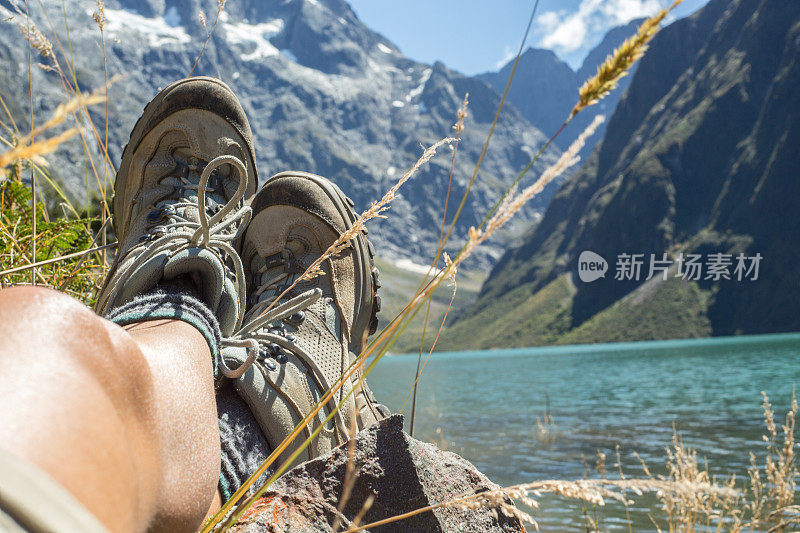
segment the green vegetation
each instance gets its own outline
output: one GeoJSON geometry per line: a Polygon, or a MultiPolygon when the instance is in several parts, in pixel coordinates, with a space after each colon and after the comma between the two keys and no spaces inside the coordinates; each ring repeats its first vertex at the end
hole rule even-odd
{"type": "Polygon", "coordinates": [[[506,348],[556,343],[561,335],[569,330],[572,300],[575,290],[568,275],[562,275],[548,284],[541,290],[532,295],[528,285],[518,287],[483,309],[477,314],[459,320],[445,331],[437,349],[443,350],[457,349],[466,345],[471,349],[488,349],[501,347],[506,348]]]}
{"type": "Polygon", "coordinates": [[[647,284],[637,291],[606,309],[558,339],[558,344],[572,344],[598,342],[621,342],[633,339],[642,340],[674,339],[711,336],[712,330],[706,313],[709,302],[709,294],[698,287],[696,283],[684,281],[678,278],[671,278],[666,281],[657,280],[651,284],[647,284]]]}
{"type": "MultiPolygon", "coordinates": [[[[399,267],[395,263],[376,257],[375,262],[381,273],[381,288],[382,310],[379,316],[379,329],[385,327],[390,319],[398,315],[406,305],[425,277],[423,274],[399,267]]],[[[459,312],[473,302],[485,278],[485,274],[477,271],[459,271],[457,283],[457,294],[450,312],[450,316],[459,312]]],[[[433,294],[425,339],[425,349],[428,351],[449,304],[452,293],[452,287],[443,286],[433,294]]],[[[424,310],[412,320],[407,328],[397,339],[392,347],[392,352],[398,353],[415,352],[419,351],[424,324],[424,310]]]]}
{"type": "Polygon", "coordinates": [[[101,270],[101,259],[97,254],[79,255],[93,245],[89,230],[96,220],[88,217],[79,218],[51,217],[39,201],[33,209],[31,190],[19,180],[20,166],[14,166],[0,182],[0,270],[4,271],[17,267],[23,267],[35,262],[43,262],[71,254],[78,254],[73,258],[51,262],[32,269],[21,270],[3,275],[0,279],[0,283],[3,287],[22,284],[37,284],[59,289],[90,305],[97,291],[98,275],[101,270]]]}
{"type": "Polygon", "coordinates": [[[563,274],[531,295],[530,285],[519,286],[484,308],[480,312],[457,321],[444,332],[438,345],[437,350],[460,349],[466,345],[471,349],[483,349],[521,347],[554,344],[570,344],[702,337],[709,336],[712,332],[707,310],[711,297],[708,291],[701,290],[696,283],[671,278],[666,281],[655,280],[600,312],[576,328],[572,329],[572,309],[576,290],[568,274],[563,274]]]}

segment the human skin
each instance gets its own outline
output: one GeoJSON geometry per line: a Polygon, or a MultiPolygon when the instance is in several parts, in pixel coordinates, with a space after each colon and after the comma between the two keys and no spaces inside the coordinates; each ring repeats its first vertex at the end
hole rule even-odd
{"type": "Polygon", "coordinates": [[[207,342],[198,330],[183,321],[157,320],[120,327],[104,319],[71,297],[45,288],[17,287],[0,290],[0,447],[32,463],[57,481],[112,531],[196,531],[206,516],[220,507],[217,486],[220,468],[220,446],[211,357],[207,342]]]}

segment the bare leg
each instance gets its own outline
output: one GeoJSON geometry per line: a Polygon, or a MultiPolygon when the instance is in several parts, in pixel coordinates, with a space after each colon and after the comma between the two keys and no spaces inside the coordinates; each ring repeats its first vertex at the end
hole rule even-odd
{"type": "Polygon", "coordinates": [[[68,490],[113,531],[140,531],[147,529],[174,531],[196,531],[215,499],[220,460],[219,438],[209,348],[201,334],[185,322],[164,320],[135,324],[124,329],[99,317],[72,298],[50,290],[27,287],[0,291],[0,446],[41,468],[68,490]]]}

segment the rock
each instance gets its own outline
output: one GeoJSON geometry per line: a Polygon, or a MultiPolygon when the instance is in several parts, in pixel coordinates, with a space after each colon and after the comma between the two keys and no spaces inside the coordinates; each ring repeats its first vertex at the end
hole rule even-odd
{"type": "MultiPolygon", "coordinates": [[[[337,509],[342,492],[348,460],[348,443],[336,448],[331,453],[300,465],[285,474],[247,512],[231,531],[245,533],[269,531],[302,532],[331,532],[337,516],[341,521],[340,532],[349,528],[369,497],[374,495],[374,502],[359,523],[366,524],[427,506],[451,500],[470,493],[499,488],[466,460],[452,453],[443,451],[433,445],[421,442],[403,433],[403,416],[395,415],[357,434],[353,458],[358,472],[350,497],[340,514],[337,509]]],[[[432,531],[489,532],[524,531],[523,525],[518,520],[497,512],[495,517],[492,509],[466,510],[444,507],[375,528],[371,531],[432,531]]]]}

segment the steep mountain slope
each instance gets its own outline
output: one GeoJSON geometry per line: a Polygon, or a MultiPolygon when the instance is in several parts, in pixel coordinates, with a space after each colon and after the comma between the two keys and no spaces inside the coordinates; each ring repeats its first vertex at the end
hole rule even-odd
{"type": "MultiPolygon", "coordinates": [[[[460,149],[452,198],[459,198],[472,171],[500,99],[484,82],[453,72],[441,64],[425,65],[406,59],[393,44],[364,26],[343,0],[244,0],[228,3],[194,74],[218,75],[235,89],[248,113],[256,139],[260,180],[284,169],[303,169],[331,177],[351,195],[360,209],[381,196],[421,154],[421,147],[451,133],[457,110],[466,93],[470,94],[469,116],[460,149]]],[[[109,76],[125,76],[110,89],[110,155],[115,164],[142,108],[158,88],[189,73],[208,33],[198,17],[203,10],[211,27],[218,2],[211,0],[110,0],[105,3],[105,29],[109,76]]],[[[427,261],[434,252],[449,169],[448,150],[444,149],[434,162],[403,188],[389,219],[374,225],[371,235],[383,254],[427,261]]],[[[492,147],[483,163],[483,178],[476,185],[455,235],[464,235],[469,225],[475,224],[546,139],[515,110],[509,106],[495,131],[492,147]]],[[[49,17],[44,17],[39,5],[31,6],[32,18],[56,45],[74,58],[76,80],[84,90],[103,86],[103,68],[99,29],[91,18],[95,5],[79,0],[46,3],[49,17]],[[53,23],[58,43],[50,31],[53,23]]],[[[15,107],[15,119],[26,129],[28,110],[28,51],[15,23],[24,21],[20,16],[0,26],[0,60],[6,67],[0,77],[0,94],[15,107]]],[[[85,196],[86,181],[95,186],[79,143],[75,141],[52,157],[52,171],[73,196],[85,196]]],[[[34,120],[40,124],[64,98],[58,75],[33,66],[34,120]]],[[[477,264],[487,265],[501,253],[502,241],[477,259],[477,264]]],[[[5,19],[13,16],[12,0],[0,0],[0,15],[5,19]]],[[[102,130],[103,109],[92,109],[93,122],[102,130]]],[[[531,219],[544,209],[542,202],[521,217],[531,219]]],[[[538,166],[540,170],[559,153],[554,148],[538,166]]]]}
{"type": "MultiPolygon", "coordinates": [[[[579,84],[577,76],[571,67],[559,59],[551,50],[528,48],[520,57],[513,82],[509,90],[507,98],[528,120],[532,124],[536,124],[541,131],[551,135],[559,128],[574,104],[579,84]]],[[[501,95],[505,89],[514,63],[513,59],[496,72],[480,74],[477,76],[491,85],[501,95]]]]}
{"type": "MultiPolygon", "coordinates": [[[[556,57],[551,50],[528,48],[520,57],[514,79],[508,94],[508,99],[528,121],[547,135],[553,135],[561,126],[576,102],[577,90],[586,80],[595,74],[597,66],[628,37],[634,34],[643,19],[637,19],[625,25],[613,28],[605,35],[601,42],[588,53],[581,67],[576,71],[556,57]]],[[[556,140],[556,145],[565,150],[598,114],[610,115],[614,110],[621,96],[629,85],[631,77],[627,76],[621,80],[618,88],[597,105],[578,116],[556,140]]],[[[513,65],[512,59],[498,71],[477,76],[491,85],[502,95],[513,65]]],[[[603,137],[606,126],[602,125],[580,154],[584,158],[591,154],[595,144],[603,137]]]]}
{"type": "Polygon", "coordinates": [[[800,196],[800,152],[797,148],[800,137],[800,4],[787,0],[712,0],[703,10],[664,29],[654,41],[608,125],[606,137],[584,167],[562,186],[539,224],[526,236],[522,245],[505,253],[484,285],[478,300],[450,329],[441,347],[467,346],[473,348],[502,345],[529,345],[547,342],[577,342],[791,331],[800,330],[800,256],[796,210],[800,196]],[[667,282],[659,274],[645,282],[650,253],[660,258],[666,252],[673,261],[681,254],[700,253],[705,264],[700,280],[683,279],[673,262],[667,282]],[[609,261],[607,276],[587,284],[578,278],[578,256],[589,249],[609,261]],[[622,254],[645,253],[641,280],[614,280],[617,258],[622,254]],[[735,257],[742,252],[746,257],[763,256],[757,280],[736,280],[735,257]],[[709,278],[708,260],[711,253],[731,254],[730,280],[709,278]],[[469,331],[473,341],[459,342],[469,331]]]}

